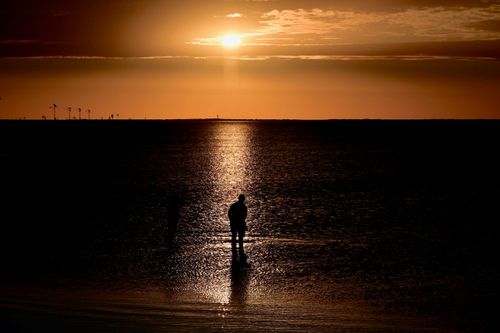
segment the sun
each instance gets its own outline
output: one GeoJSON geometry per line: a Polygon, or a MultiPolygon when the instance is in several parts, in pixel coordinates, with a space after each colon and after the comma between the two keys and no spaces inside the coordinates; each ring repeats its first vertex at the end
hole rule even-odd
{"type": "Polygon", "coordinates": [[[241,45],[241,39],[239,35],[233,34],[229,34],[221,37],[221,45],[224,47],[228,48],[232,48],[237,47],[241,45]]]}

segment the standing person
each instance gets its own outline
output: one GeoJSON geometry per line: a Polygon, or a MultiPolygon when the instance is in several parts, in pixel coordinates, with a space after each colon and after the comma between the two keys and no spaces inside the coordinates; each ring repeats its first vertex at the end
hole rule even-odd
{"type": "Polygon", "coordinates": [[[245,220],[247,216],[247,207],[245,204],[245,194],[240,194],[237,202],[233,203],[230,207],[228,212],[228,216],[230,221],[230,225],[232,237],[231,240],[233,248],[236,243],[236,237],[238,234],[238,240],[240,249],[243,249],[243,239],[247,228],[245,220]]]}

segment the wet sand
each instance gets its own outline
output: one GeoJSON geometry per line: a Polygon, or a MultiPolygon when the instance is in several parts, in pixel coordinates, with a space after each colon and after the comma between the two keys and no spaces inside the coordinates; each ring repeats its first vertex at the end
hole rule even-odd
{"type": "Polygon", "coordinates": [[[2,332],[39,332],[43,331],[70,332],[423,332],[459,332],[446,327],[435,318],[423,319],[379,312],[361,303],[349,304],[312,305],[255,303],[242,304],[234,303],[217,303],[179,299],[178,295],[174,297],[164,290],[67,290],[44,288],[45,289],[3,290],[0,301],[2,332]]]}
{"type": "Polygon", "coordinates": [[[376,316],[357,307],[344,304],[333,307],[286,306],[263,304],[248,304],[244,306],[219,303],[189,302],[174,301],[161,291],[138,292],[122,291],[63,291],[38,290],[13,291],[2,294],[2,332],[58,331],[87,332],[93,331],[104,332],[110,331],[131,332],[195,332],[200,331],[207,332],[279,332],[361,332],[418,332],[424,330],[430,332],[440,332],[444,330],[411,319],[407,319],[376,316]]]}
{"type": "Polygon", "coordinates": [[[222,237],[209,239],[204,247],[180,245],[175,249],[163,247],[156,249],[158,255],[165,258],[167,266],[173,265],[174,259],[178,266],[175,279],[167,278],[162,283],[122,279],[104,281],[100,278],[93,282],[72,280],[57,281],[58,286],[1,288],[0,301],[2,332],[36,332],[40,331],[73,332],[423,332],[459,332],[447,327],[448,323],[436,318],[406,315],[397,310],[393,312],[374,306],[361,297],[367,286],[354,285],[354,280],[325,281],[317,280],[315,287],[308,276],[304,281],[292,276],[285,286],[280,277],[283,271],[294,268],[282,263],[271,269],[262,260],[262,253],[268,251],[271,245],[286,249],[316,245],[310,242],[290,239],[248,238],[245,253],[232,248],[228,239],[222,237]],[[190,265],[190,261],[202,264],[190,265]]]}

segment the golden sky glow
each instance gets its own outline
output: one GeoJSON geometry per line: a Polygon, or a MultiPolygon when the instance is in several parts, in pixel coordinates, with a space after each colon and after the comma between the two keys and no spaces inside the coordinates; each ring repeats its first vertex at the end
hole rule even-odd
{"type": "Polygon", "coordinates": [[[120,119],[135,118],[214,118],[218,115],[225,118],[288,118],[311,119],[348,118],[499,118],[500,66],[497,61],[468,58],[418,57],[399,58],[389,57],[356,57],[331,58],[274,58],[230,59],[222,58],[100,59],[13,59],[0,61],[1,118],[22,117],[41,119],[43,114],[50,119],[53,111],[48,107],[54,103],[58,105],[58,118],[67,118],[66,108],[70,106],[75,110],[80,107],[84,110],[92,109],[92,117],[106,119],[111,114],[120,114],[120,119]]]}
{"type": "Polygon", "coordinates": [[[273,0],[171,1],[149,0],[127,1],[75,1],[49,0],[42,3],[6,0],[5,10],[0,11],[0,118],[25,117],[39,119],[48,113],[48,105],[59,104],[61,110],[71,107],[93,108],[96,118],[118,113],[124,118],[198,118],[220,116],[235,118],[299,118],[303,119],[348,118],[500,118],[500,64],[500,0],[390,0],[371,1],[273,0]]]}

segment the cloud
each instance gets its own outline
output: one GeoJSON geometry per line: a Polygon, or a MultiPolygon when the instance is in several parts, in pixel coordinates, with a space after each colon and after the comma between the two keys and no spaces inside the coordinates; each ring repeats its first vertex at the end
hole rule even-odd
{"type": "Polygon", "coordinates": [[[243,17],[243,14],[236,12],[235,13],[231,13],[224,16],[227,18],[239,18],[243,17]]]}
{"type": "MultiPolygon", "coordinates": [[[[282,47],[289,46],[317,47],[347,44],[358,44],[455,41],[491,40],[500,39],[500,2],[483,2],[475,7],[463,6],[403,7],[399,10],[381,11],[346,10],[317,8],[307,9],[302,8],[294,9],[273,9],[256,16],[246,17],[247,21],[251,19],[255,26],[240,33],[245,45],[282,47]]],[[[220,45],[220,36],[213,36],[201,36],[188,43],[194,45],[220,45]]],[[[241,17],[238,11],[225,16],[231,18],[241,17]]],[[[399,1],[407,4],[408,1],[399,1]]]]}
{"type": "Polygon", "coordinates": [[[57,41],[44,41],[40,40],[24,39],[0,39],[0,45],[46,45],[63,44],[63,42],[57,41]]]}
{"type": "MultiPolygon", "coordinates": [[[[263,14],[260,22],[261,27],[258,32],[269,39],[273,37],[293,36],[298,43],[310,44],[306,40],[317,42],[327,39],[338,40],[342,42],[364,42],[378,38],[386,40],[402,41],[406,40],[413,41],[424,40],[433,41],[499,39],[500,35],[499,27],[500,4],[492,4],[485,7],[470,8],[460,7],[437,7],[411,8],[395,12],[364,12],[340,10],[310,9],[273,10],[263,14]]],[[[276,45],[281,44],[277,38],[276,45]]]]}
{"type": "Polygon", "coordinates": [[[28,44],[36,44],[40,42],[36,40],[22,39],[19,40],[0,40],[0,45],[9,45],[28,44]]]}

